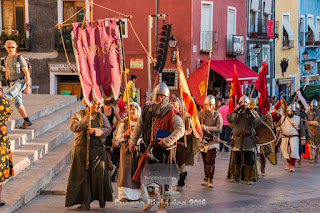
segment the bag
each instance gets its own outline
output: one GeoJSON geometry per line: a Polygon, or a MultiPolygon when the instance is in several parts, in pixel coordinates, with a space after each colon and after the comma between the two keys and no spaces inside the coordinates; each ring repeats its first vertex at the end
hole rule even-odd
{"type": "MultiPolygon", "coordinates": [[[[25,60],[27,64],[28,69],[30,77],[31,78],[32,71],[32,67],[30,62],[29,59],[25,58],[25,60]]],[[[19,64],[21,59],[19,58],[24,57],[22,56],[18,54],[17,53],[19,64]]],[[[5,67],[6,62],[5,62],[7,58],[7,56],[5,56],[3,66],[5,67]]],[[[20,69],[22,69],[21,67],[20,69]]]]}

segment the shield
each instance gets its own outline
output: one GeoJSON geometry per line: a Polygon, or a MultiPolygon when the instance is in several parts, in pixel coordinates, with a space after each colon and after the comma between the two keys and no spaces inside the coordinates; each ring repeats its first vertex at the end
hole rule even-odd
{"type": "Polygon", "coordinates": [[[266,155],[267,159],[269,160],[272,165],[276,165],[277,163],[277,159],[275,149],[275,142],[273,142],[271,143],[273,150],[273,152],[269,153],[271,154],[266,155]]]}
{"type": "Polygon", "coordinates": [[[255,127],[256,135],[257,137],[255,141],[256,145],[262,146],[260,145],[266,145],[271,143],[275,141],[276,141],[276,137],[273,131],[272,130],[265,122],[261,121],[262,122],[261,125],[256,128],[255,127]]]}

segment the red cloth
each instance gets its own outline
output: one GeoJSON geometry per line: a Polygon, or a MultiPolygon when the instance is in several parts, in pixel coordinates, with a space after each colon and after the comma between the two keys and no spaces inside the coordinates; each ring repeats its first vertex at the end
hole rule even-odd
{"type": "Polygon", "coordinates": [[[211,59],[209,58],[205,61],[186,79],[189,87],[190,91],[199,105],[202,106],[203,106],[205,97],[207,96],[208,81],[209,75],[209,63],[211,59]]]}
{"type": "Polygon", "coordinates": [[[119,41],[117,24],[115,19],[108,20],[110,26],[105,26],[105,20],[103,19],[97,22],[99,26],[93,27],[93,22],[85,22],[85,29],[82,29],[80,22],[72,24],[74,36],[74,50],[77,63],[79,76],[83,90],[83,96],[88,105],[90,106],[95,96],[99,102],[103,102],[104,97],[118,97],[118,93],[120,86],[120,59],[119,54],[120,50],[118,45],[119,41]]]}
{"type": "Polygon", "coordinates": [[[281,114],[277,112],[272,111],[270,114],[271,114],[273,121],[273,122],[277,124],[281,118],[281,114]]]}
{"type": "Polygon", "coordinates": [[[268,97],[267,81],[266,77],[267,73],[267,63],[264,61],[262,65],[262,69],[258,74],[258,78],[255,84],[256,84],[256,88],[260,93],[260,97],[259,104],[262,114],[266,114],[266,112],[270,110],[270,105],[268,97]]]}
{"type": "Polygon", "coordinates": [[[309,147],[307,143],[305,145],[305,151],[306,152],[302,153],[302,157],[305,158],[311,159],[310,158],[309,147]]]}
{"type": "Polygon", "coordinates": [[[125,113],[126,109],[125,111],[126,104],[123,100],[122,98],[118,100],[118,103],[119,113],[125,113]]]}
{"type": "Polygon", "coordinates": [[[238,77],[237,71],[236,69],[236,65],[234,65],[233,77],[230,90],[229,105],[229,112],[232,112],[236,106],[235,104],[236,100],[238,104],[238,100],[242,97],[242,93],[240,83],[238,77]]]}

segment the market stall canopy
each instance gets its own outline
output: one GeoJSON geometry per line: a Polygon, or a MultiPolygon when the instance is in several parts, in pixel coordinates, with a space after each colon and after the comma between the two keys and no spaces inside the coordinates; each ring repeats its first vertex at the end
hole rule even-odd
{"type": "MultiPolygon", "coordinates": [[[[236,67],[240,83],[240,85],[252,84],[256,81],[257,77],[257,73],[253,70],[248,67],[244,64],[237,60],[211,60],[210,64],[210,68],[225,78],[227,82],[227,86],[230,86],[231,84],[233,73],[234,65],[236,65],[236,67]]],[[[201,60],[202,63],[205,60],[201,60]]]]}
{"type": "MultiPolygon", "coordinates": [[[[301,90],[303,90],[305,94],[308,100],[307,101],[309,102],[313,100],[314,99],[318,101],[320,100],[320,85],[306,85],[304,89],[304,91],[303,88],[305,86],[303,86],[299,89],[301,90]]],[[[296,94],[296,92],[289,98],[288,103],[291,103],[296,94]]]]}

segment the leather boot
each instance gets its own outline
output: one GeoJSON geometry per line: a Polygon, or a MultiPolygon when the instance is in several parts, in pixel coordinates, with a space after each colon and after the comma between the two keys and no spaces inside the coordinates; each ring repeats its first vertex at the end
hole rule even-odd
{"type": "Polygon", "coordinates": [[[317,163],[319,151],[319,150],[318,146],[316,149],[315,147],[315,151],[314,162],[317,163]]]}
{"type": "Polygon", "coordinates": [[[240,182],[240,177],[241,163],[240,165],[236,164],[234,166],[234,175],[232,179],[229,181],[233,183],[240,182]]]}
{"type": "Polygon", "coordinates": [[[209,188],[213,188],[212,184],[212,180],[214,175],[215,167],[215,165],[208,165],[208,183],[207,187],[209,188]]]}
{"type": "MultiPolygon", "coordinates": [[[[153,187],[149,187],[147,191],[148,191],[149,198],[154,197],[155,197],[156,193],[155,192],[155,188],[153,187]]],[[[151,200],[147,202],[143,208],[144,211],[147,211],[151,209],[152,207],[152,202],[149,202],[153,199],[149,199],[151,200]]]]}
{"type": "Polygon", "coordinates": [[[265,176],[265,172],[266,160],[264,156],[261,156],[260,158],[261,172],[261,176],[265,176]]]}
{"type": "Polygon", "coordinates": [[[249,165],[247,166],[248,168],[248,178],[247,185],[252,185],[252,181],[253,171],[253,165],[249,165]]]}
{"type": "Polygon", "coordinates": [[[187,172],[182,172],[184,173],[180,173],[180,176],[177,187],[177,191],[182,191],[183,189],[184,184],[185,186],[185,181],[187,174],[187,172]]]}
{"type": "Polygon", "coordinates": [[[309,148],[310,158],[310,162],[311,164],[314,163],[314,159],[315,155],[314,151],[315,151],[312,145],[310,145],[309,148]]]}
{"type": "Polygon", "coordinates": [[[204,186],[208,186],[208,180],[210,179],[209,176],[210,172],[209,174],[209,169],[210,165],[204,165],[205,176],[204,181],[201,185],[204,186]]]}

